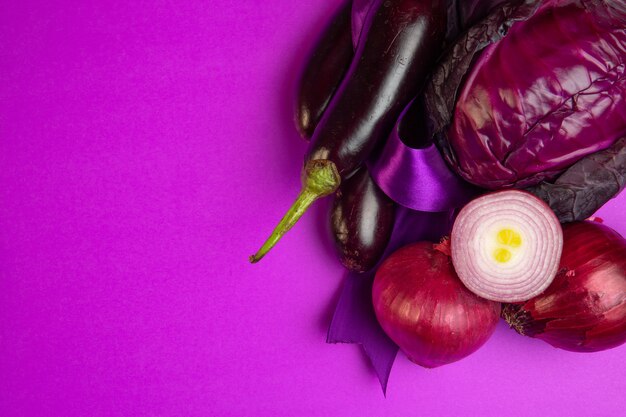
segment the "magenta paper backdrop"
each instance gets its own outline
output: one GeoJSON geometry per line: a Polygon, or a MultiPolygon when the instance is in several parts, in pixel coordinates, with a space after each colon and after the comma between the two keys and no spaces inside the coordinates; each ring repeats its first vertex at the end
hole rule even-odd
{"type": "MultiPolygon", "coordinates": [[[[310,46],[339,1],[314,2],[287,0],[207,1],[1,2],[0,17],[0,417],[57,416],[619,416],[626,407],[626,346],[598,354],[577,354],[556,350],[541,342],[520,337],[503,324],[482,350],[461,362],[431,371],[419,368],[400,355],[392,372],[386,400],[371,367],[357,345],[326,345],[326,332],[341,286],[343,272],[330,249],[326,226],[327,202],[318,204],[262,263],[251,266],[247,261],[297,193],[304,145],[292,125],[291,98],[295,76],[310,46]]],[[[600,213],[607,223],[626,234],[626,194],[608,204],[600,213]]]]}

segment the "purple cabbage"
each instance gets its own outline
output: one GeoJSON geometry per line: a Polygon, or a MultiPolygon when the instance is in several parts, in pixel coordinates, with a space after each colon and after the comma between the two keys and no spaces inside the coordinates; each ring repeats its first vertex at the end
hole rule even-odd
{"type": "Polygon", "coordinates": [[[524,187],[555,179],[569,167],[586,156],[608,148],[626,134],[626,0],[561,0],[529,1],[503,4],[459,38],[434,73],[424,95],[431,131],[447,162],[466,180],[485,188],[524,187]]]}

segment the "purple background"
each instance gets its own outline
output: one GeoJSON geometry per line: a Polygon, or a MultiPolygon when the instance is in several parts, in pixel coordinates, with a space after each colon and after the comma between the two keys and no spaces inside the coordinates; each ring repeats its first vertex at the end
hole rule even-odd
{"type": "MultiPolygon", "coordinates": [[[[485,416],[618,416],[626,406],[626,346],[598,354],[574,354],[519,336],[502,324],[484,348],[459,363],[430,371],[417,367],[400,355],[392,372],[386,400],[364,354],[354,345],[326,345],[325,334],[340,290],[343,273],[330,248],[326,226],[327,201],[317,205],[260,265],[250,265],[247,261],[294,198],[299,186],[299,171],[305,146],[292,125],[291,100],[294,79],[310,46],[339,1],[164,1],[53,2],[3,1],[0,7],[0,414],[4,416],[371,416],[394,415],[485,416]]],[[[626,234],[625,194],[601,211],[606,223],[626,234]]]]}

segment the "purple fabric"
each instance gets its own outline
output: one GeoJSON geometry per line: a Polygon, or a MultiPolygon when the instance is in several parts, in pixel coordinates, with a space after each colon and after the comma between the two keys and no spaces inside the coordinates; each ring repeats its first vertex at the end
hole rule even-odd
{"type": "Polygon", "coordinates": [[[362,275],[354,273],[347,274],[339,301],[334,314],[327,336],[327,343],[357,343],[361,345],[369,359],[379,379],[382,389],[385,394],[389,377],[398,349],[397,345],[387,336],[377,322],[373,309],[371,295],[374,273],[370,272],[362,275]]]}
{"type": "Polygon", "coordinates": [[[435,212],[444,211],[460,207],[472,198],[477,192],[475,188],[464,181],[449,169],[436,146],[432,143],[423,148],[413,149],[405,145],[400,138],[398,127],[404,117],[403,113],[378,158],[368,164],[371,176],[380,188],[393,200],[405,207],[419,211],[435,212]]]}
{"type": "MultiPolygon", "coordinates": [[[[346,277],[340,298],[336,307],[328,332],[327,343],[356,343],[361,344],[377,375],[384,393],[386,393],[389,376],[399,348],[384,332],[378,323],[373,308],[371,290],[376,268],[371,272],[364,274],[349,273],[346,277]]],[[[389,246],[383,259],[397,249],[409,243],[424,240],[437,241],[449,232],[452,224],[452,211],[433,213],[414,211],[399,207],[397,215],[397,219],[389,246]]]]}
{"type": "Polygon", "coordinates": [[[353,0],[352,3],[351,29],[352,33],[352,39],[354,48],[356,49],[364,22],[369,11],[371,7],[375,2],[374,0],[353,0]]]}

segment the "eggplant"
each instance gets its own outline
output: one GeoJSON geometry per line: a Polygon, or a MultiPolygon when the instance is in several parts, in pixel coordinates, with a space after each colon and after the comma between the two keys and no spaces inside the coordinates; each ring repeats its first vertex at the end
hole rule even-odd
{"type": "MultiPolygon", "coordinates": [[[[372,268],[382,256],[389,240],[393,229],[395,214],[395,205],[372,180],[366,168],[362,167],[359,171],[342,184],[335,194],[333,206],[330,215],[331,228],[339,259],[345,267],[354,272],[364,272],[372,268]]],[[[316,44],[307,62],[298,85],[295,110],[297,128],[303,138],[309,140],[323,113],[341,81],[352,59],[353,51],[351,24],[351,13],[355,4],[349,0],[335,14],[316,44]]]]}
{"type": "Polygon", "coordinates": [[[623,137],[608,149],[589,155],[576,163],[563,173],[554,183],[544,182],[527,190],[543,200],[550,206],[562,223],[586,220],[608,201],[622,191],[626,186],[626,137],[623,137]]]}
{"type": "Polygon", "coordinates": [[[387,136],[403,108],[417,93],[439,51],[445,31],[446,16],[444,2],[440,0],[387,0],[378,2],[368,14],[351,67],[338,92],[331,102],[312,138],[305,160],[305,166],[323,165],[327,173],[336,174],[337,187],[342,178],[347,178],[357,170],[376,146],[379,139],[387,136]]]}
{"type": "Polygon", "coordinates": [[[342,80],[351,63],[354,52],[352,41],[351,24],[352,1],[346,1],[333,17],[316,43],[305,65],[299,80],[296,94],[295,113],[295,123],[300,134],[304,139],[309,140],[321,118],[323,113],[342,80]]]}
{"type": "Polygon", "coordinates": [[[373,268],[381,258],[389,242],[394,225],[395,217],[395,204],[373,181],[367,170],[363,168],[351,177],[343,182],[337,192],[331,212],[331,226],[336,247],[342,264],[351,271],[360,273],[365,272],[373,268]]]}
{"type": "Polygon", "coordinates": [[[439,52],[446,30],[446,5],[444,0],[378,0],[367,15],[354,57],[347,73],[315,130],[306,154],[302,173],[303,187],[296,201],[258,252],[249,258],[251,262],[258,262],[297,221],[316,200],[335,192],[343,179],[347,179],[357,171],[383,138],[388,135],[403,108],[418,92],[439,52]]]}

